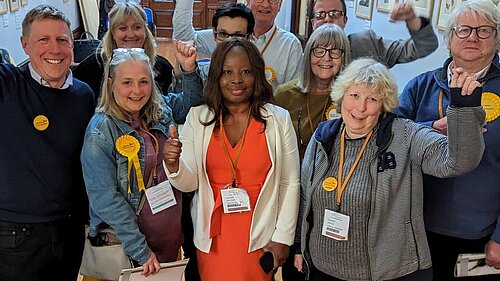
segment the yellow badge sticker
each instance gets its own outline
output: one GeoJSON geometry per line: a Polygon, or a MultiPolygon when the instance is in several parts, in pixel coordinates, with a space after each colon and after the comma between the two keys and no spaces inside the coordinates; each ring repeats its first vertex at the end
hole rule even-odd
{"type": "Polygon", "coordinates": [[[331,104],[326,110],[325,112],[325,116],[326,120],[330,120],[338,118],[340,118],[340,113],[337,112],[337,106],[335,104],[331,104]]]}
{"type": "Polygon", "coordinates": [[[482,99],[481,103],[486,113],[486,122],[490,122],[495,120],[496,119],[500,116],[500,97],[497,95],[491,92],[484,92],[482,95],[482,99]]]}
{"type": "Polygon", "coordinates": [[[49,125],[49,121],[47,117],[43,115],[39,115],[35,117],[33,121],[33,124],[36,130],[41,131],[43,131],[47,129],[49,125]]]}
{"type": "Polygon", "coordinates": [[[272,67],[268,66],[266,66],[265,69],[265,75],[266,79],[270,85],[271,84],[276,80],[276,72],[272,67]]]}
{"type": "Polygon", "coordinates": [[[128,193],[131,193],[130,181],[131,170],[133,166],[135,169],[138,187],[139,191],[145,190],[145,187],[142,173],[138,156],[138,153],[140,149],[140,144],[138,140],[134,137],[129,135],[122,135],[115,141],[115,146],[118,152],[122,155],[128,158],[128,193]]]}
{"type": "Polygon", "coordinates": [[[337,180],[333,177],[328,177],[323,181],[322,186],[324,190],[329,192],[335,190],[337,186],[337,180]]]}

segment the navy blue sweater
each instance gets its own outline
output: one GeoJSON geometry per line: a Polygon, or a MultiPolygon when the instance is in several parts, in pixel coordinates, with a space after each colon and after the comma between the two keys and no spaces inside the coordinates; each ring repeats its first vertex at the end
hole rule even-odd
{"type": "Polygon", "coordinates": [[[79,157],[87,124],[94,112],[94,98],[89,86],[75,79],[73,85],[66,89],[55,89],[42,86],[32,78],[28,67],[19,68],[5,64],[0,64],[0,220],[29,223],[54,221],[71,215],[80,218],[85,218],[87,213],[87,201],[79,157]],[[45,115],[49,121],[49,127],[43,131],[36,130],[32,122],[37,115],[45,115]]]}

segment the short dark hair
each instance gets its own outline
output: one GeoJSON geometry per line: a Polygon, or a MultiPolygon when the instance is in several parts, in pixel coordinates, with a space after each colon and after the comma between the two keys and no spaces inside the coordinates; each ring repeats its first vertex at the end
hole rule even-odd
{"type": "Polygon", "coordinates": [[[232,18],[240,17],[246,19],[248,24],[247,29],[247,34],[252,34],[254,29],[255,24],[255,20],[253,15],[251,11],[248,7],[241,3],[226,3],[226,4],[218,8],[214,14],[212,18],[212,26],[215,32],[217,30],[219,18],[226,16],[232,18]]]}
{"type": "Polygon", "coordinates": [[[71,25],[70,21],[63,12],[54,7],[50,5],[43,4],[37,6],[29,11],[24,18],[22,24],[22,36],[27,37],[31,31],[31,26],[34,21],[48,19],[57,20],[62,21],[66,23],[70,31],[70,36],[72,39],[71,25]]]}
{"type": "MultiPolygon", "coordinates": [[[[314,7],[318,0],[312,0],[312,5],[310,7],[310,18],[312,19],[314,16],[314,7]]],[[[346,4],[345,0],[337,0],[341,2],[342,7],[342,11],[344,14],[344,16],[347,16],[347,11],[346,4]]]]}
{"type": "Polygon", "coordinates": [[[265,104],[272,101],[273,97],[273,90],[271,84],[266,80],[265,73],[265,63],[257,47],[251,42],[245,39],[233,37],[218,44],[211,57],[211,63],[204,92],[205,100],[207,105],[214,114],[214,118],[203,124],[207,126],[215,122],[221,114],[224,119],[229,113],[227,106],[223,103],[222,92],[220,85],[220,79],[223,72],[223,68],[227,53],[232,49],[239,46],[248,56],[254,76],[254,93],[250,101],[250,113],[255,120],[266,125],[266,121],[261,113],[261,110],[265,104]]]}

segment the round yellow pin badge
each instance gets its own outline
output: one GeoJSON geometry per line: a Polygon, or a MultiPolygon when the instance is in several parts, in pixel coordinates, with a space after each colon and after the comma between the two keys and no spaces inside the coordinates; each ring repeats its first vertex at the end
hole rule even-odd
{"type": "Polygon", "coordinates": [[[117,139],[115,143],[115,146],[118,152],[122,155],[126,157],[130,158],[134,156],[138,153],[140,148],[140,144],[138,140],[134,137],[129,135],[123,135],[117,139]]]}
{"type": "Polygon", "coordinates": [[[335,104],[331,104],[326,110],[325,112],[325,116],[326,120],[330,120],[341,117],[340,116],[340,115],[337,111],[337,106],[335,104]]]}
{"type": "Polygon", "coordinates": [[[47,117],[43,115],[39,115],[35,117],[33,121],[33,124],[36,130],[41,131],[43,131],[47,129],[49,125],[49,121],[47,117]]]}
{"type": "Polygon", "coordinates": [[[335,190],[337,186],[337,180],[333,177],[328,177],[323,181],[322,186],[324,190],[329,192],[335,190]]]}
{"type": "Polygon", "coordinates": [[[272,67],[268,66],[266,66],[265,69],[265,75],[266,79],[270,85],[271,84],[276,80],[276,72],[272,67]]]}
{"type": "Polygon", "coordinates": [[[495,120],[496,119],[500,116],[500,97],[497,95],[491,92],[485,92],[482,94],[482,98],[481,103],[486,113],[486,122],[490,122],[495,120]]]}

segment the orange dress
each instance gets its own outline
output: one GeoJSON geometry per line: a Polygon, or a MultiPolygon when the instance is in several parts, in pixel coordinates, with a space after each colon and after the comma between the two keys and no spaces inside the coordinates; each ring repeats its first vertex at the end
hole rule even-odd
{"type": "MultiPolygon", "coordinates": [[[[215,201],[215,205],[211,223],[211,233],[218,233],[213,238],[209,254],[197,250],[197,254],[200,276],[202,281],[218,281],[222,280],[241,281],[248,281],[271,280],[272,273],[265,274],[258,261],[263,253],[262,249],[248,253],[251,222],[254,208],[261,189],[271,166],[267,142],[263,129],[263,124],[252,119],[248,127],[239,159],[236,168],[236,175],[238,186],[246,190],[250,199],[251,211],[239,213],[224,214],[222,205],[220,189],[232,182],[232,173],[228,158],[221,143],[219,130],[214,130],[208,148],[206,161],[207,165],[206,169],[212,189],[215,201]],[[213,223],[216,221],[221,223],[213,223]]],[[[229,153],[234,162],[242,140],[233,148],[224,134],[224,140],[229,153]]]]}

